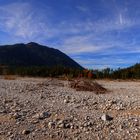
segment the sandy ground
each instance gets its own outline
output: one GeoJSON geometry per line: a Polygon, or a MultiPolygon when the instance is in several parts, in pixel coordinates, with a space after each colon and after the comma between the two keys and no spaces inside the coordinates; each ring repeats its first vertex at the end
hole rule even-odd
{"type": "Polygon", "coordinates": [[[18,78],[14,80],[6,80],[2,78],[0,80],[0,139],[3,140],[139,140],[140,138],[140,81],[118,81],[102,80],[96,81],[104,87],[108,89],[108,92],[105,94],[96,94],[93,92],[77,91],[74,89],[70,88],[68,81],[53,79],[45,78],[47,79],[35,78],[18,78]]]}

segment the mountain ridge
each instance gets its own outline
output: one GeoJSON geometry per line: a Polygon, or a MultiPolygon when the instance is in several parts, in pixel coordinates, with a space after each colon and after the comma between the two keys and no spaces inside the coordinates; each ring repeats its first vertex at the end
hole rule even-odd
{"type": "Polygon", "coordinates": [[[19,43],[11,45],[0,45],[0,63],[1,65],[16,66],[46,66],[50,67],[59,65],[60,66],[68,67],[72,68],[83,69],[83,67],[78,64],[78,63],[68,56],[59,50],[54,48],[51,48],[47,46],[41,45],[37,43],[33,42],[31,42],[26,44],[22,43],[19,43]]]}

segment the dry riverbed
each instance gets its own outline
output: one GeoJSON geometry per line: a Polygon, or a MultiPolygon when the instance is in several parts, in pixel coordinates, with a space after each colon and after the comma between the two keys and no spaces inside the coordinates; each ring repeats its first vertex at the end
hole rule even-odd
{"type": "Polygon", "coordinates": [[[108,90],[108,92],[104,94],[95,94],[94,91],[90,92],[86,91],[77,91],[69,86],[69,81],[55,79],[25,78],[18,78],[14,80],[8,80],[1,78],[0,81],[0,140],[139,140],[140,138],[140,81],[116,81],[102,80],[97,82],[108,90]]]}

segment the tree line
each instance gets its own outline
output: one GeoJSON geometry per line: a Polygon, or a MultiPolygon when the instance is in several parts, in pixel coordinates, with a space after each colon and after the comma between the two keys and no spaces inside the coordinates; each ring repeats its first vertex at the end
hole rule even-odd
{"type": "Polygon", "coordinates": [[[110,79],[140,79],[140,64],[138,63],[133,66],[126,68],[122,68],[124,69],[119,68],[115,70],[114,70],[110,68],[106,68],[102,70],[92,70],[92,73],[96,75],[93,75],[96,77],[94,78],[101,79],[105,78],[110,79]]]}
{"type": "Polygon", "coordinates": [[[78,77],[78,74],[82,72],[82,70],[80,69],[71,68],[60,66],[51,67],[43,66],[0,66],[0,75],[14,75],[25,76],[42,77],[51,77],[64,76],[68,76],[73,78],[74,77],[78,77]]]}
{"type": "Polygon", "coordinates": [[[101,70],[87,69],[78,69],[66,67],[60,66],[51,67],[39,66],[27,66],[29,67],[21,66],[0,66],[0,75],[16,75],[25,76],[42,77],[56,77],[63,76],[71,78],[81,78],[81,77],[93,79],[140,79],[140,64],[135,64],[134,66],[127,68],[122,69],[118,68],[117,70],[114,70],[110,68],[106,68],[101,70]]]}

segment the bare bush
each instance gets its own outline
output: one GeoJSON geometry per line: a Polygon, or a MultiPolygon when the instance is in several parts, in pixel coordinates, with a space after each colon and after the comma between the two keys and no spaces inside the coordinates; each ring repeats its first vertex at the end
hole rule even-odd
{"type": "Polygon", "coordinates": [[[107,89],[103,87],[99,84],[96,82],[94,82],[90,80],[74,80],[70,82],[70,87],[76,89],[78,91],[93,91],[97,94],[102,94],[107,92],[107,89]]]}

